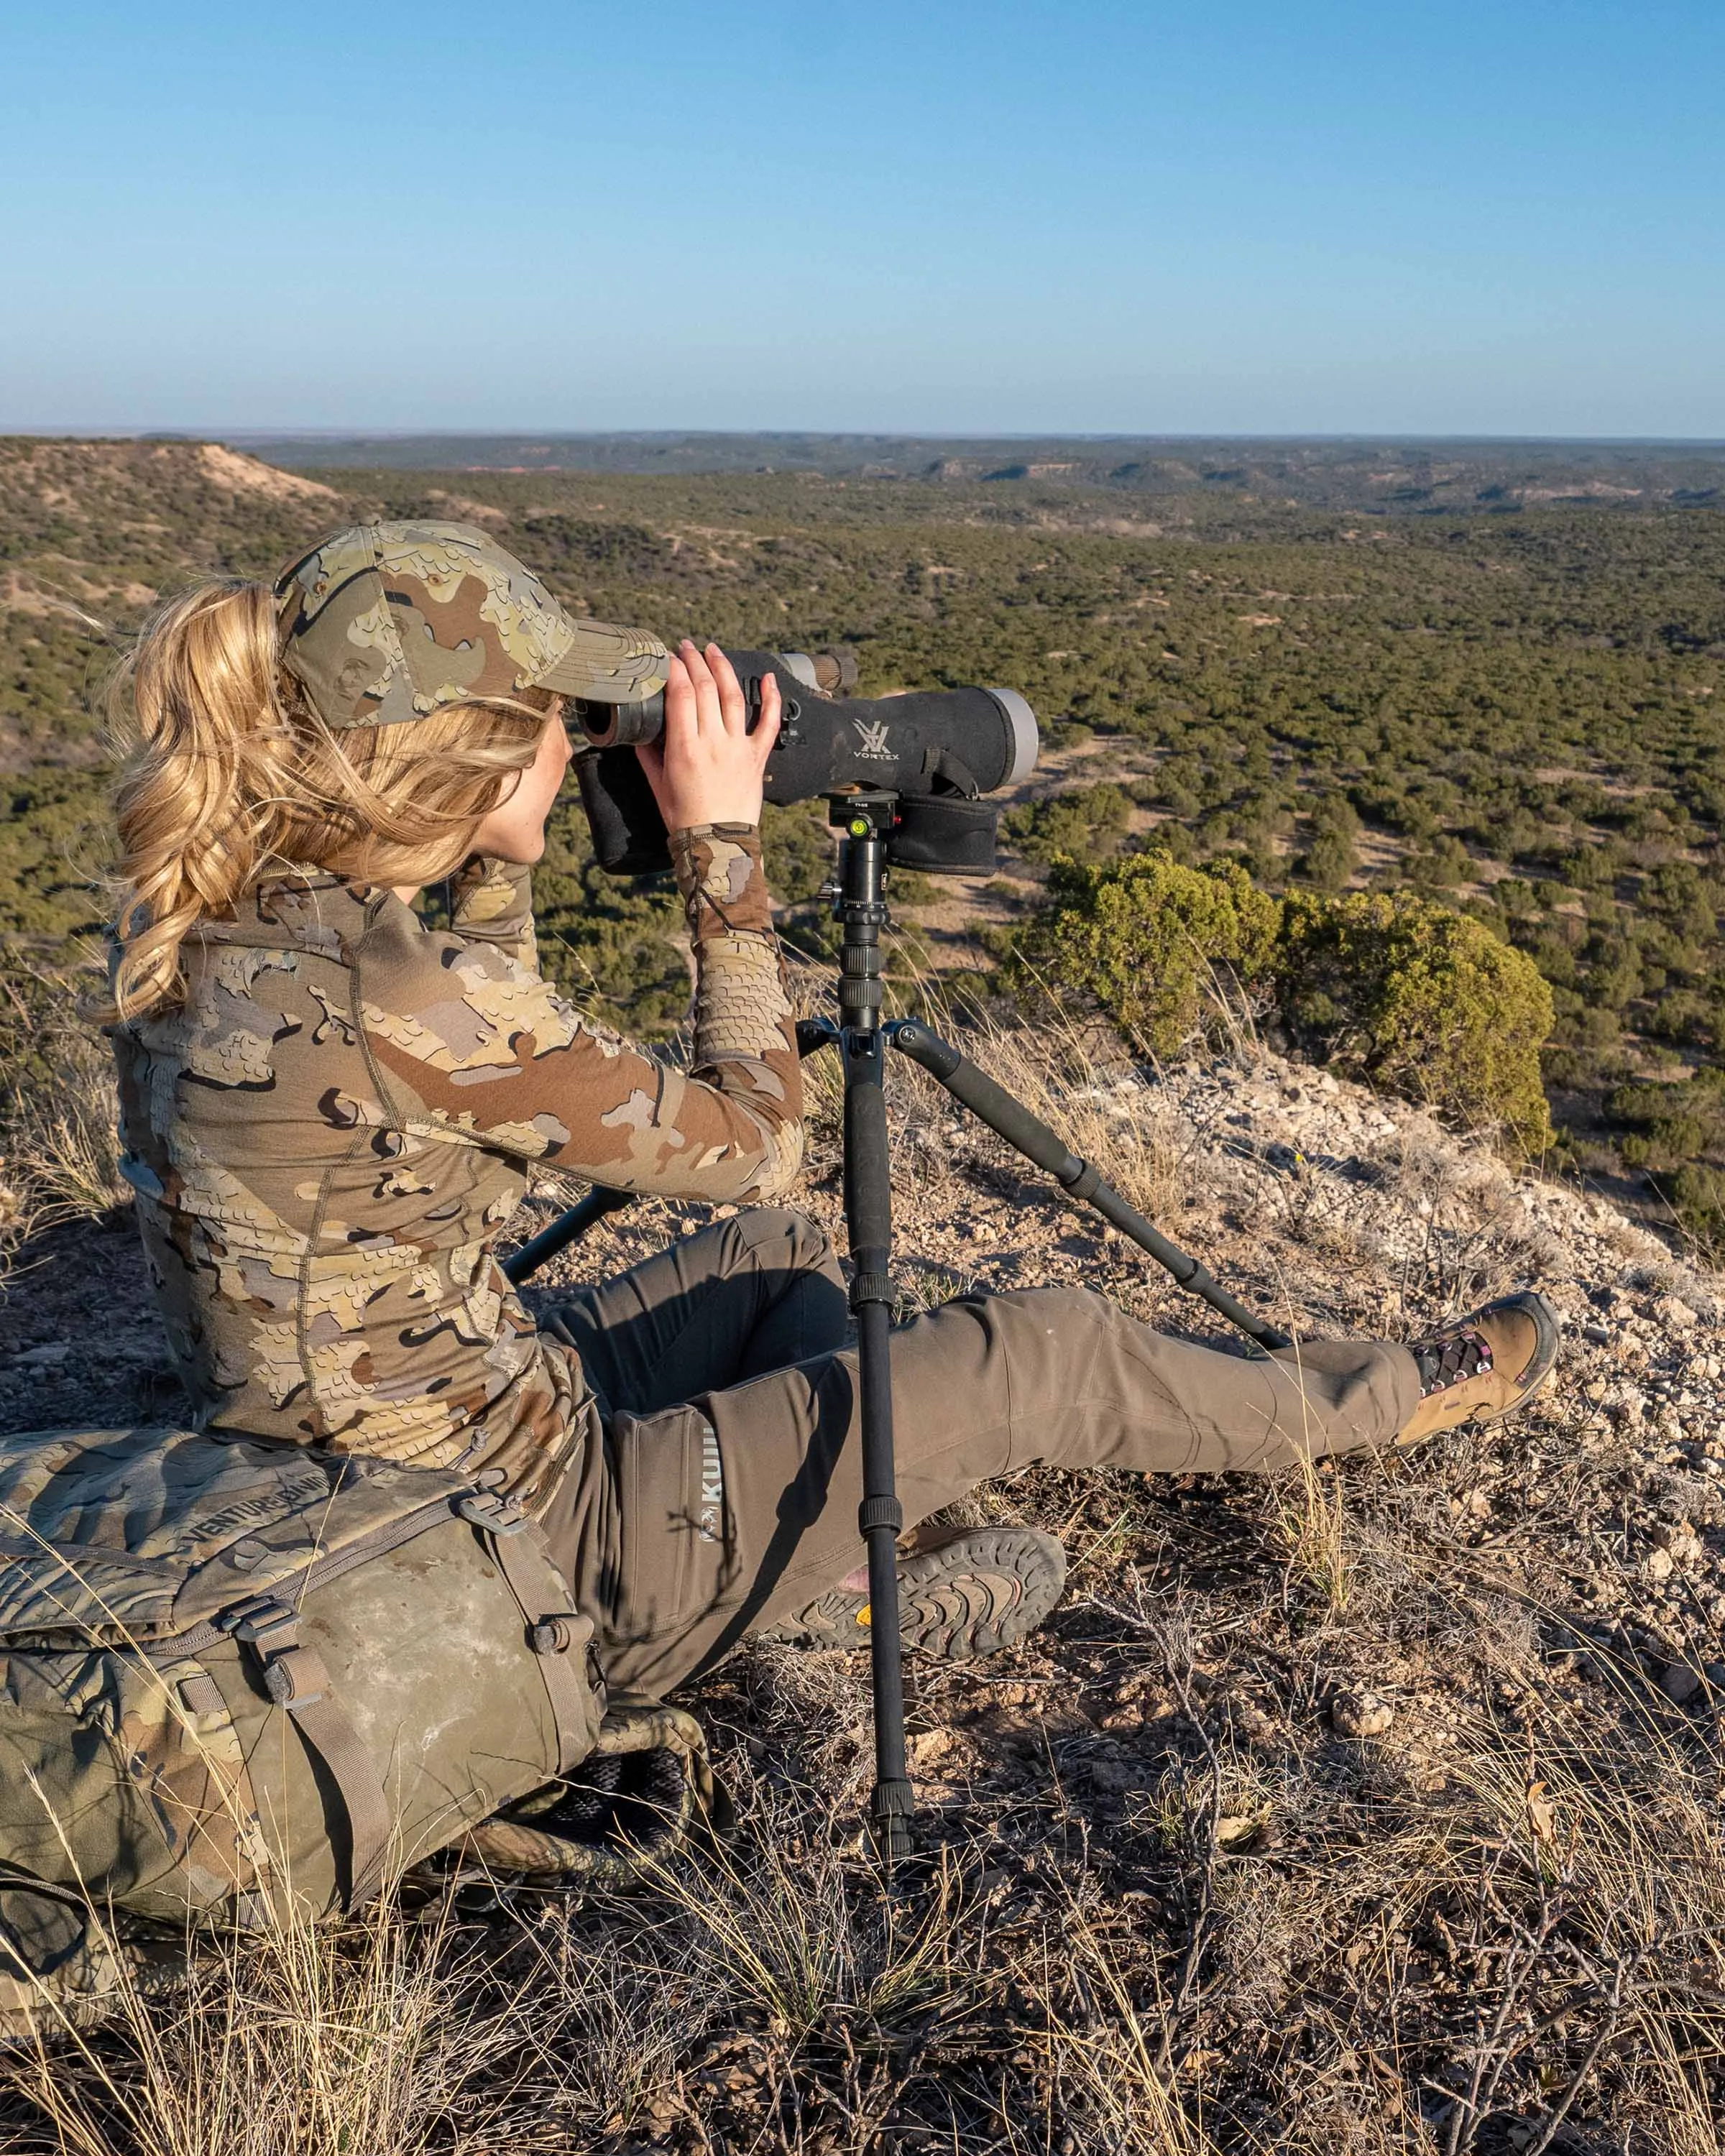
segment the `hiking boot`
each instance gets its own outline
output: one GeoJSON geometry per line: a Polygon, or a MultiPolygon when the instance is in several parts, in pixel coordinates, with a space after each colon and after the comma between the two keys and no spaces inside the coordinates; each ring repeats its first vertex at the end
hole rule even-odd
{"type": "Polygon", "coordinates": [[[1394,1442],[1402,1447],[1466,1422],[1491,1423],[1524,1404],[1552,1373],[1558,1350],[1558,1328],[1554,1312],[1538,1292],[1525,1291],[1484,1306],[1429,1340],[1409,1344],[1420,1373],[1421,1401],[1394,1442]]]}
{"type": "MultiPolygon", "coordinates": [[[[897,1568],[902,1643],[906,1648],[959,1663],[994,1653],[1016,1643],[1040,1625],[1055,1607],[1064,1588],[1067,1563],[1063,1548],[1055,1537],[1024,1527],[941,1528],[901,1549],[897,1568]]],[[[870,1600],[865,1563],[797,1615],[768,1631],[767,1637],[821,1650],[866,1645],[870,1637],[870,1600]]]]}

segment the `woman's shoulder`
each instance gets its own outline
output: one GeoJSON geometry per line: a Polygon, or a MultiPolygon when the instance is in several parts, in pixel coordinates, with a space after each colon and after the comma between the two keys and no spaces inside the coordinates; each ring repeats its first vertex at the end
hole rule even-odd
{"type": "Polygon", "coordinates": [[[593,1030],[542,977],[496,946],[428,924],[391,891],[368,910],[367,930],[356,951],[359,1003],[366,1028],[413,1055],[451,1069],[485,1067],[497,1060],[501,1044],[523,1040],[536,1054],[568,1045],[579,1034],[593,1030]]]}

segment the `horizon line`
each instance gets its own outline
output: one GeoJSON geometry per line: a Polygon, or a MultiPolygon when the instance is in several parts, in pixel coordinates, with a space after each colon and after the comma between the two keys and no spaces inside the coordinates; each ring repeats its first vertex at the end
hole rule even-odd
{"type": "Polygon", "coordinates": [[[1725,449],[1725,436],[1509,433],[1370,429],[1323,431],[1007,429],[988,431],[870,428],[624,427],[571,429],[526,426],[348,427],[245,426],[214,428],[0,423],[0,438],[29,439],[141,440],[167,442],[372,441],[542,439],[547,442],[633,439],[724,439],[855,441],[1144,443],[1211,442],[1320,444],[1371,443],[1725,449]]]}

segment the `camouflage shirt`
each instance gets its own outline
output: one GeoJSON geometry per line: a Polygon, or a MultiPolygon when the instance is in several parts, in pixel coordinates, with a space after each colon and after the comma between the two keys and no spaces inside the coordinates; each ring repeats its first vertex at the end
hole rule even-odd
{"type": "Polygon", "coordinates": [[[457,881],[453,932],[433,931],[393,892],[312,874],[263,884],[230,921],[209,921],[184,947],[188,992],[182,1006],[112,1029],[120,1077],[124,1173],[136,1191],[146,1253],[172,1349],[203,1424],[428,1466],[502,1468],[508,1488],[542,1500],[576,1457],[595,1412],[572,1352],[537,1332],[492,1255],[536,1161],[635,1191],[748,1201],[777,1195],[796,1173],[802,1146],[800,1072],[754,827],[719,824],[673,834],[671,851],[696,951],[695,1060],[684,1073],[585,1021],[536,972],[528,872],[487,863],[457,881]]]}

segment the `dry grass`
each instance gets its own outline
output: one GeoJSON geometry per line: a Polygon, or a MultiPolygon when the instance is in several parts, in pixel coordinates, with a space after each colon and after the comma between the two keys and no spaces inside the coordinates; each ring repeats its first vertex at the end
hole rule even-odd
{"type": "Polygon", "coordinates": [[[128,1194],[118,1174],[117,1108],[110,1055],[79,1014],[80,997],[94,984],[94,973],[55,973],[13,962],[0,976],[0,1262],[9,1246],[59,1222],[104,1212],[128,1194]]]}
{"type": "Polygon", "coordinates": [[[34,2113],[33,2125],[13,2144],[41,2146],[68,2156],[280,2156],[288,2149],[311,2156],[407,2156],[428,2146],[438,2114],[448,2112],[488,2035],[482,2018],[464,2006],[434,1956],[386,1908],[363,1926],[324,1932],[284,1909],[260,1935],[217,1938],[194,1957],[185,1987],[168,2004],[128,1972],[116,1994],[114,2020],[100,2033],[62,2026],[50,2007],[39,2012],[37,2035],[13,2050],[4,2067],[10,2092],[34,2113]]]}
{"type": "MultiPolygon", "coordinates": [[[[1725,2094],[1725,1862],[1717,1825],[1725,1771],[1712,1705],[1673,1706],[1638,1633],[1578,1599],[1589,1521],[1609,1496],[1630,1529],[1645,1450],[1569,1389],[1501,1430],[1450,1434],[1414,1458],[1311,1463],[1262,1481],[1029,1472],[971,1497],[968,1513],[1024,1517],[1062,1532],[1073,1559],[1066,1603],[1025,1646],[979,1669],[913,1668],[910,1725],[927,1848],[886,1901],[855,1840],[870,1768],[866,1664],[751,1645],[694,1697],[742,1809],[741,1836],[718,1867],[665,1866],[638,1897],[568,1900],[478,1881],[345,1928],[211,1941],[182,1995],[133,1988],[104,2033],[54,2029],[8,2059],[0,2143],[54,2156],[262,2156],[265,2151],[847,2156],[960,2150],[967,2156],[1712,2156],[1725,2094]],[[1342,1702],[1369,1693],[1391,1709],[1388,1726],[1353,1735],[1342,1702]]],[[[1343,1326],[1408,1332],[1548,1263],[1550,1241],[1502,1174],[1406,1122],[1363,1145],[1360,1178],[1279,1163],[1241,1118],[1145,1085],[1081,1033],[1041,1039],[931,1017],[1158,1219],[1302,1338],[1343,1326]]],[[[896,1058],[890,1099],[907,1279],[931,1301],[1023,1255],[1019,1279],[1084,1276],[1164,1323],[1194,1306],[1093,1228],[1074,1206],[896,1058]]],[[[836,1059],[811,1060],[810,1208],[836,1212],[836,1059]]],[[[629,1252],[664,1224],[648,1208],[601,1230],[590,1250],[629,1252]]],[[[1678,1643],[1698,1668],[1721,1652],[1701,1624],[1678,1643]]],[[[1240,1089],[1280,1083],[1247,1050],[1240,1089]]]]}

